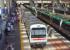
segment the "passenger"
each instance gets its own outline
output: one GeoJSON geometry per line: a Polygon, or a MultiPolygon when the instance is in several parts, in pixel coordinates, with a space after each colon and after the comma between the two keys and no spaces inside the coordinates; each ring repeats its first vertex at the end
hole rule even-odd
{"type": "Polygon", "coordinates": [[[51,38],[52,34],[52,30],[54,29],[50,28],[48,32],[48,36],[50,36],[51,38]]]}
{"type": "Polygon", "coordinates": [[[14,26],[14,21],[15,20],[11,19],[11,22],[14,26]]]}
{"type": "Polygon", "coordinates": [[[11,49],[12,50],[14,50],[13,45],[10,45],[11,49]]]}
{"type": "Polygon", "coordinates": [[[9,46],[7,49],[8,50],[13,50],[15,49],[9,46]]]}
{"type": "Polygon", "coordinates": [[[14,46],[13,48],[12,44],[11,44],[7,46],[7,50],[14,50],[14,46]]]}
{"type": "Polygon", "coordinates": [[[11,47],[8,47],[7,50],[11,50],[11,47]]]}
{"type": "Polygon", "coordinates": [[[12,23],[8,22],[8,26],[12,25],[10,24],[12,23]]]}
{"type": "Polygon", "coordinates": [[[9,21],[7,27],[7,32],[10,32],[11,30],[11,23],[9,21]]]}
{"type": "Polygon", "coordinates": [[[8,32],[10,32],[10,27],[11,23],[9,21],[7,25],[6,24],[5,35],[8,36],[8,32]]]}
{"type": "Polygon", "coordinates": [[[7,27],[5,30],[5,34],[7,37],[8,34],[7,27]]]}
{"type": "Polygon", "coordinates": [[[11,29],[8,25],[7,30],[9,33],[11,30],[11,29]]]}
{"type": "Polygon", "coordinates": [[[14,29],[13,25],[11,23],[11,27],[10,25],[11,29],[12,32],[14,29]]]}

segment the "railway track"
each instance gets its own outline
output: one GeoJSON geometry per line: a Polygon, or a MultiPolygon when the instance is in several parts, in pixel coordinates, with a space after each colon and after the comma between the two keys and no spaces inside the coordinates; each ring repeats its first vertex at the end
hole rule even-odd
{"type": "Polygon", "coordinates": [[[62,40],[56,39],[49,39],[49,44],[54,45],[52,47],[48,45],[46,47],[42,48],[32,48],[32,50],[70,50],[70,49],[62,40]]]}
{"type": "Polygon", "coordinates": [[[43,48],[32,48],[32,50],[43,50],[43,48]]]}

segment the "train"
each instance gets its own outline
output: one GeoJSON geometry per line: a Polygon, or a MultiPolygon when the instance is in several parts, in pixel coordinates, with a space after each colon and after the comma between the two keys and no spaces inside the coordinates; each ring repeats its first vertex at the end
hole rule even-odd
{"type": "Polygon", "coordinates": [[[30,26],[30,36],[29,34],[30,43],[31,47],[38,47],[38,46],[42,47],[46,46],[47,42],[47,38],[48,34],[47,31],[47,27],[43,24],[34,24],[30,26]]]}

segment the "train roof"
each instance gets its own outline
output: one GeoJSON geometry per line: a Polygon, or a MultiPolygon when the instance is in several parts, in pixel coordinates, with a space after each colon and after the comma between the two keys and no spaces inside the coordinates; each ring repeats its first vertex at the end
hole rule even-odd
{"type": "Polygon", "coordinates": [[[41,27],[45,27],[45,28],[47,27],[43,24],[34,24],[30,26],[30,28],[34,28],[41,27]]]}

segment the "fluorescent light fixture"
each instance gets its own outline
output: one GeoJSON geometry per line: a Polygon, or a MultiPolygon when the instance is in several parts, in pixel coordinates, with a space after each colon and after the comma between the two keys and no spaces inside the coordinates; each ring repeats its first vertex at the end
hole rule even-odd
{"type": "Polygon", "coordinates": [[[0,15],[1,13],[1,8],[0,10],[0,15]]]}

